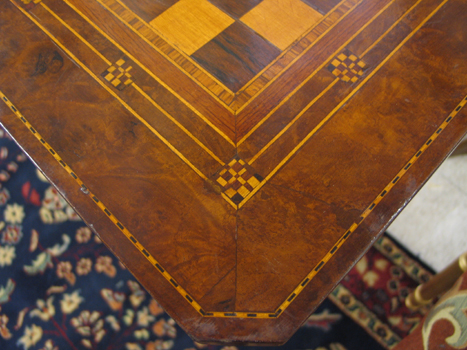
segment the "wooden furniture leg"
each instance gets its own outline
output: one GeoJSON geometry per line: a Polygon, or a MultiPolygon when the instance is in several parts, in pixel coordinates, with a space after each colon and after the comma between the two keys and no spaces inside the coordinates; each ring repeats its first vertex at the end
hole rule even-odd
{"type": "Polygon", "coordinates": [[[467,253],[466,252],[444,270],[436,275],[429,281],[418,286],[406,299],[406,306],[411,309],[415,310],[431,302],[436,297],[450,289],[462,274],[467,271],[467,253]]]}

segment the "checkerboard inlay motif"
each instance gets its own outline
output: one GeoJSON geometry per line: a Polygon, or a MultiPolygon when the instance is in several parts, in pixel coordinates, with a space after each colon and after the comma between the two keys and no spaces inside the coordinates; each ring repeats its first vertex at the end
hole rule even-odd
{"type": "Polygon", "coordinates": [[[331,63],[328,67],[328,70],[343,81],[346,82],[350,82],[355,83],[363,74],[363,70],[367,65],[357,56],[346,49],[341,53],[334,58],[331,63]]]}
{"type": "Polygon", "coordinates": [[[103,77],[117,89],[121,91],[132,83],[133,83],[132,76],[128,73],[132,68],[126,61],[126,57],[124,57],[104,71],[101,75],[103,77]]]}
{"type": "Polygon", "coordinates": [[[227,164],[214,176],[215,182],[221,186],[222,192],[230,198],[234,203],[238,204],[244,200],[263,180],[261,176],[255,173],[253,169],[238,157],[235,157],[227,164]]]}

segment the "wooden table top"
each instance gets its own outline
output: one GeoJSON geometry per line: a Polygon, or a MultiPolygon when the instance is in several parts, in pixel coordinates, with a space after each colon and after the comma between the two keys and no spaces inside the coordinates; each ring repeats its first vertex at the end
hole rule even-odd
{"type": "Polygon", "coordinates": [[[169,313],[195,340],[216,343],[277,344],[285,342],[313,311],[455,147],[467,129],[467,1],[456,0],[2,0],[0,6],[0,121],[87,223],[169,313]]]}

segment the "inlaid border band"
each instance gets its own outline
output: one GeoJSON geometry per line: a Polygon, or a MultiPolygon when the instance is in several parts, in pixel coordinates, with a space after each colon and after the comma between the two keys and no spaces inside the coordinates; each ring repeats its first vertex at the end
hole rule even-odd
{"type": "Polygon", "coordinates": [[[310,282],[343,245],[361,224],[400,180],[404,176],[420,157],[434,142],[467,103],[467,95],[462,100],[423,145],[417,151],[404,166],[363,212],[358,223],[354,223],[345,232],[337,242],[320,261],[315,265],[311,271],[276,310],[274,313],[234,312],[208,312],[204,311],[199,303],[191,297],[187,291],[176,282],[176,281],[130,232],[89,189],[72,169],[44,139],[40,134],[28,121],[6,96],[0,91],[0,97],[26,127],[75,181],[84,193],[88,195],[99,208],[129,240],[140,252],[162,275],[177,291],[187,302],[191,304],[200,315],[204,317],[237,318],[278,318],[284,311],[297,297],[310,282]]]}
{"type": "MultiPolygon", "coordinates": [[[[205,317],[257,318],[271,318],[278,317],[293,301],[325,265],[372,211],[413,165],[427,148],[431,145],[463,107],[467,104],[467,96],[461,102],[436,130],[432,135],[374,200],[362,213],[358,222],[353,224],[341,237],[333,247],[292,292],[274,313],[234,312],[206,312],[201,307],[175,280],[137,240],[97,197],[93,195],[76,174],[40,135],[37,131],[0,90],[0,97],[41,143],[78,184],[85,194],[89,194],[93,201],[110,219],[146,258],[164,277],[195,309],[201,315],[205,317]]],[[[449,0],[445,0],[380,63],[324,120],[309,134],[269,176],[273,176],[282,166],[319,128],[337,112],[339,108],[351,98],[392,56],[396,52],[449,0]]],[[[114,92],[110,89],[85,66],[51,34],[21,8],[16,6],[53,40],[73,58],[78,61],[87,72],[128,110],[136,117],[143,119],[114,92]]],[[[158,137],[187,164],[192,164],[150,126],[146,125],[158,137]]],[[[192,166],[193,170],[206,181],[206,176],[192,166]]],[[[397,22],[384,33],[383,37],[398,23],[397,22]]],[[[101,55],[105,63],[112,63],[101,55]]],[[[252,193],[239,207],[255,194],[252,193]]],[[[404,16],[421,1],[419,0],[404,16]]],[[[134,88],[139,90],[135,84],[134,88]]],[[[219,158],[218,162],[223,163],[219,158]]]]}
{"type": "MultiPolygon", "coordinates": [[[[221,193],[222,197],[236,210],[240,208],[248,202],[261,188],[268,180],[272,178],[293,155],[317,132],[321,129],[328,120],[334,116],[343,104],[344,104],[360,90],[370,78],[374,76],[395,53],[411,38],[415,35],[418,31],[448,0],[444,0],[439,6],[416,27],[393,51],[358,84],[352,92],[348,95],[298,144],[294,148],[270,173],[265,176],[263,181],[238,204],[234,203],[227,195],[221,193]]],[[[204,180],[209,182],[209,177],[200,170],[131,107],[114,91],[110,88],[92,72],[90,68],[85,65],[52,34],[27,12],[13,2],[17,7],[76,62],[95,80],[113,96],[129,111],[147,127],[173,151],[184,162],[204,180]]],[[[139,93],[159,110],[188,136],[193,140],[206,152],[222,166],[224,165],[224,161],[218,157],[187,130],[174,118],[162,108],[148,95],[134,83],[130,85],[136,89],[139,93]]],[[[339,81],[336,79],[314,99],[282,130],[248,162],[250,166],[294,123],[319,99],[339,81]]],[[[46,10],[103,60],[107,64],[111,64],[111,62],[75,31],[46,5],[41,3],[42,7],[46,10]]],[[[415,8],[422,0],[417,0],[400,18],[387,29],[385,33],[366,49],[363,55],[367,53],[415,8]]],[[[334,53],[333,55],[337,53],[386,10],[395,0],[392,0],[387,4],[334,53]]],[[[333,56],[331,57],[323,63],[321,68],[325,66],[329,63],[333,56]]],[[[316,71],[299,86],[300,87],[305,84],[316,72],[316,71]]],[[[255,128],[259,126],[264,121],[260,121],[255,128]]],[[[283,100],[278,106],[282,106],[283,100]]],[[[296,93],[295,89],[291,94],[296,93]]],[[[64,0],[67,4],[69,0],[64,0]]],[[[105,36],[108,40],[112,39],[105,36]]],[[[77,13],[83,17],[83,14],[77,13]]],[[[112,41],[114,45],[118,44],[112,41]]],[[[77,12],[78,10],[72,7],[77,12]]]]}
{"type": "Polygon", "coordinates": [[[208,89],[213,97],[225,107],[235,114],[247,106],[255,95],[261,92],[320,40],[335,26],[357,7],[363,0],[342,0],[315,24],[304,32],[290,47],[285,50],[240,89],[237,93],[233,92],[207,71],[196,63],[197,62],[163,38],[158,32],[136,14],[126,5],[119,0],[95,0],[108,10],[116,18],[170,61],[199,84],[204,89],[208,89]]]}

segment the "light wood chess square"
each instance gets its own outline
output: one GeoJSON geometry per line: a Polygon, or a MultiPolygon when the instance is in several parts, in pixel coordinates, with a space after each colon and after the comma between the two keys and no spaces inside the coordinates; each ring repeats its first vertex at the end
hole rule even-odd
{"type": "Polygon", "coordinates": [[[308,5],[299,0],[265,0],[242,17],[241,21],[254,30],[281,50],[285,50],[289,46],[303,34],[308,29],[318,22],[323,16],[318,12],[308,5]]]}
{"type": "Polygon", "coordinates": [[[232,24],[235,23],[233,19],[206,0],[180,0],[160,15],[151,21],[150,25],[154,28],[164,37],[170,42],[178,47],[187,54],[190,55],[206,44],[232,24]]]}

